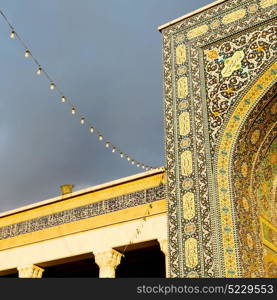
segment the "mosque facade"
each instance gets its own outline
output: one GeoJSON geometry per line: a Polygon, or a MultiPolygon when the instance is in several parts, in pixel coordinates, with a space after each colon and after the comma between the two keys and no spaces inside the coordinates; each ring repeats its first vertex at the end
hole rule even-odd
{"type": "Polygon", "coordinates": [[[191,278],[216,277],[277,277],[277,168],[276,85],[277,70],[276,55],[277,47],[276,0],[220,0],[159,27],[163,40],[165,151],[165,167],[79,191],[73,192],[70,186],[65,186],[61,196],[0,214],[0,276],[11,277],[183,277],[191,278]]]}
{"type": "Polygon", "coordinates": [[[276,84],[276,0],[245,1],[230,0],[215,2],[205,8],[160,27],[163,37],[164,77],[164,89],[167,186],[170,277],[253,277],[276,276],[276,210],[276,84]]]}

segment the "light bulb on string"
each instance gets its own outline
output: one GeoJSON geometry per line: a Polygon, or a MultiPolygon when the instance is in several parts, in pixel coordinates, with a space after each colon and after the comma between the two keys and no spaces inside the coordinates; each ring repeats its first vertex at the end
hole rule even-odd
{"type": "Polygon", "coordinates": [[[15,35],[15,31],[13,30],[12,29],[10,36],[11,39],[14,39],[15,35]]]}
{"type": "Polygon", "coordinates": [[[30,56],[30,52],[27,48],[25,51],[25,56],[26,58],[30,56]]]}
{"type": "Polygon", "coordinates": [[[105,142],[107,143],[105,145],[107,149],[109,146],[109,142],[105,142]]]}
{"type": "Polygon", "coordinates": [[[39,75],[42,73],[42,68],[40,66],[37,70],[36,74],[39,75]]]}
{"type": "MultiPolygon", "coordinates": [[[[10,35],[9,35],[11,39],[17,38],[21,43],[23,46],[23,51],[25,50],[24,56],[27,58],[30,57],[33,59],[37,67],[37,70],[35,71],[37,75],[41,75],[42,73],[47,77],[50,82],[50,89],[52,90],[57,89],[57,90],[61,95],[60,101],[64,103],[64,102],[68,101],[71,106],[71,114],[74,115],[78,113],[79,116],[79,113],[76,108],[72,106],[71,101],[67,100],[65,96],[62,96],[58,87],[56,87],[55,83],[50,81],[52,80],[51,79],[46,72],[40,65],[39,63],[30,51],[25,44],[25,43],[19,36],[16,31],[2,12],[1,13],[2,15],[6,20],[8,24],[11,31],[10,30],[10,35]]],[[[146,168],[146,170],[153,170],[153,168],[149,166],[145,166],[142,164],[136,161],[123,152],[120,152],[120,149],[117,148],[110,143],[106,143],[106,147],[110,147],[112,149],[112,153],[118,152],[119,153],[121,158],[127,158],[127,160],[138,167],[146,168]]],[[[89,129],[92,134],[95,130],[98,137],[99,141],[103,141],[103,136],[96,130],[91,126],[89,129]]],[[[82,117],[80,120],[80,123],[83,124],[85,123],[85,118],[82,117]]]]}

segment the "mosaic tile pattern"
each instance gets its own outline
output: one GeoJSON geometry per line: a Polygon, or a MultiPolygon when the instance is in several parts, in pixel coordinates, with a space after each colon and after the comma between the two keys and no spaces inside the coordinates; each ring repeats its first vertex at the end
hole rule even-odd
{"type": "MultiPolygon", "coordinates": [[[[168,203],[170,271],[172,277],[241,277],[239,258],[234,252],[230,263],[224,255],[223,242],[228,238],[221,226],[219,192],[216,185],[214,158],[218,150],[219,140],[231,115],[232,110],[242,99],[246,91],[255,81],[272,63],[276,58],[276,7],[276,3],[253,0],[229,0],[163,29],[164,87],[164,120],[166,132],[166,159],[168,203]]],[[[232,228],[232,238],[237,249],[236,228],[232,228]]],[[[233,217],[231,212],[229,219],[233,217]]],[[[231,226],[235,226],[231,221],[231,226]]]]}
{"type": "Polygon", "coordinates": [[[160,200],[165,199],[165,185],[161,184],[159,186],[136,192],[120,196],[86,205],[67,210],[41,217],[36,218],[2,227],[0,227],[0,240],[6,239],[20,235],[33,232],[40,230],[85,219],[101,215],[136,206],[154,202],[160,200]]]}
{"type": "MultiPolygon", "coordinates": [[[[238,221],[239,253],[240,251],[241,266],[243,277],[264,277],[263,247],[261,240],[255,237],[260,235],[260,226],[259,215],[269,217],[275,214],[274,201],[271,197],[271,193],[268,189],[268,185],[274,178],[273,168],[275,164],[267,164],[266,169],[266,175],[263,171],[263,178],[261,178],[261,164],[267,162],[264,158],[274,159],[274,153],[269,151],[270,146],[277,135],[277,85],[271,88],[248,117],[247,121],[242,128],[237,138],[241,142],[235,145],[232,173],[234,204],[236,208],[236,217],[238,221]],[[245,219],[245,215],[250,216],[245,219]],[[260,195],[263,195],[261,200],[260,195]],[[263,189],[262,194],[260,190],[263,189]]],[[[267,218],[273,223],[273,219],[267,218]]]]}
{"type": "Polygon", "coordinates": [[[210,143],[212,154],[217,140],[219,132],[230,109],[236,102],[247,85],[255,78],[264,71],[265,68],[276,58],[277,48],[277,44],[276,40],[277,34],[277,26],[275,21],[274,23],[261,25],[257,28],[252,28],[244,33],[233,37],[222,43],[213,45],[208,47],[204,50],[205,78],[206,84],[207,105],[209,122],[209,129],[210,143]]]}
{"type": "MultiPolygon", "coordinates": [[[[270,146],[263,159],[257,166],[257,170],[256,175],[254,179],[253,185],[255,185],[257,201],[259,208],[259,213],[276,227],[277,227],[277,200],[276,189],[277,167],[277,139],[276,137],[270,146]]],[[[253,144],[256,138],[256,134],[259,132],[259,128],[257,131],[253,131],[252,136],[251,135],[253,144]]],[[[277,98],[271,111],[276,113],[277,107],[277,98]]],[[[276,248],[277,246],[277,239],[276,241],[276,248]]]]}
{"type": "MultiPolygon", "coordinates": [[[[268,89],[274,88],[274,82],[276,82],[277,68],[277,61],[265,72],[261,76],[242,98],[232,112],[220,139],[217,154],[215,160],[215,180],[217,193],[216,198],[218,204],[217,215],[220,221],[219,226],[221,230],[220,236],[222,243],[221,253],[224,258],[224,265],[226,274],[230,277],[243,276],[243,258],[240,254],[240,246],[244,249],[245,243],[240,244],[239,241],[245,238],[252,229],[252,235],[259,236],[259,227],[251,225],[247,234],[246,227],[242,226],[242,231],[240,231],[240,220],[251,220],[250,222],[258,223],[257,215],[257,208],[254,207],[252,215],[253,219],[249,218],[250,214],[239,210],[236,205],[236,199],[234,193],[237,181],[243,178],[238,179],[242,173],[246,187],[250,185],[245,182],[251,181],[249,170],[255,166],[245,163],[251,157],[249,151],[245,152],[238,163],[235,167],[234,162],[237,158],[238,154],[232,150],[237,146],[240,147],[249,139],[247,131],[238,138],[243,126],[250,123],[249,114],[262,101],[267,98],[265,94],[268,89]]],[[[246,267],[249,270],[252,266],[250,262],[257,263],[251,258],[255,255],[249,251],[249,261],[246,267]]],[[[267,133],[267,121],[261,125],[267,133]]],[[[256,273],[258,278],[262,273],[253,272],[253,278],[256,273]]],[[[259,116],[260,111],[256,110],[255,117],[259,116]]]]}

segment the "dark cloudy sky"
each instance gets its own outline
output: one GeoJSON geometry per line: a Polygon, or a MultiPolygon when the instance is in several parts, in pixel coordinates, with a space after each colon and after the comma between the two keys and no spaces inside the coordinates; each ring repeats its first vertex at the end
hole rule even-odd
{"type": "MultiPolygon", "coordinates": [[[[210,0],[63,0],[2,0],[0,9],[5,13],[41,64],[78,108],[114,144],[136,159],[153,166],[164,166],[164,159],[162,72],[162,49],[161,34],[157,31],[158,26],[208,4],[210,0]]],[[[134,174],[142,171],[106,148],[80,124],[78,118],[71,115],[69,106],[60,103],[59,96],[55,91],[50,91],[47,80],[42,76],[37,76],[35,66],[30,59],[24,58],[24,50],[17,41],[9,39],[9,30],[1,17],[0,22],[0,171],[0,212],[47,199],[59,195],[59,186],[63,184],[74,184],[76,190],[134,174]]]]}

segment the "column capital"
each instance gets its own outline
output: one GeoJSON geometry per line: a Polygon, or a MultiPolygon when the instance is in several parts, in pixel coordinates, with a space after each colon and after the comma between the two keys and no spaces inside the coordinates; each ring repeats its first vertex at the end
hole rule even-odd
{"type": "Polygon", "coordinates": [[[121,260],[122,254],[114,249],[110,249],[102,252],[94,253],[96,263],[99,267],[100,272],[99,277],[104,278],[108,278],[115,277],[115,269],[119,264],[121,260]]]}
{"type": "Polygon", "coordinates": [[[111,266],[115,268],[120,262],[121,260],[122,254],[119,252],[113,249],[111,249],[106,251],[95,253],[94,254],[95,258],[95,262],[97,263],[99,267],[102,266],[111,266]]]}
{"type": "Polygon", "coordinates": [[[45,270],[35,265],[31,264],[29,265],[19,266],[17,267],[19,278],[41,278],[44,271],[45,270]]]}

